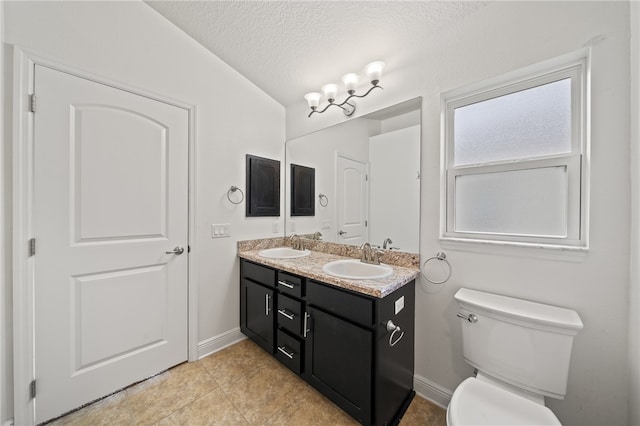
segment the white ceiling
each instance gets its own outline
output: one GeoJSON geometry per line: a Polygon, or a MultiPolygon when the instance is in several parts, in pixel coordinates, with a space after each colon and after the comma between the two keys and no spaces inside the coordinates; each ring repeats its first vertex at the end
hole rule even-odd
{"type": "Polygon", "coordinates": [[[340,77],[347,72],[361,72],[364,65],[375,60],[382,60],[387,64],[380,83],[384,86],[384,73],[392,71],[396,67],[408,66],[427,53],[424,49],[425,40],[438,37],[440,32],[454,28],[470,15],[485,6],[487,2],[449,1],[278,1],[164,1],[146,0],[149,5],[284,106],[299,102],[308,91],[318,91],[324,83],[335,82],[341,86],[340,77]]]}

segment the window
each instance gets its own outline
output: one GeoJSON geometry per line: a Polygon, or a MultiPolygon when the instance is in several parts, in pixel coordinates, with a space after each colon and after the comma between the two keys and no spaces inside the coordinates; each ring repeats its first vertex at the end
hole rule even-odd
{"type": "Polygon", "coordinates": [[[586,92],[586,58],[532,73],[518,73],[493,84],[471,89],[460,89],[443,95],[443,194],[441,232],[443,240],[495,242],[506,244],[583,248],[587,247],[586,224],[587,193],[586,92]]]}

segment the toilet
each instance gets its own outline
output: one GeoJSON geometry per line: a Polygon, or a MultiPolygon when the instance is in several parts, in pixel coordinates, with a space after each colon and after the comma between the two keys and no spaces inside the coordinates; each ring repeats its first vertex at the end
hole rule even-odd
{"type": "Polygon", "coordinates": [[[561,425],[560,421],[545,404],[544,397],[563,399],[566,393],[568,375],[573,338],[584,326],[577,312],[563,308],[469,289],[461,288],[454,296],[459,307],[458,316],[462,324],[463,349],[465,361],[477,369],[476,377],[465,379],[456,389],[447,408],[447,422],[448,426],[467,425],[561,425]]]}

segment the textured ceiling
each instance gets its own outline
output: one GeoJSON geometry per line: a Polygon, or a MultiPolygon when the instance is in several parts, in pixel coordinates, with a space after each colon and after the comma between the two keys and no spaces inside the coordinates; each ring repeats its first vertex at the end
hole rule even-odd
{"type": "Polygon", "coordinates": [[[467,17],[487,4],[482,2],[448,1],[236,1],[146,1],[149,5],[271,96],[285,107],[300,101],[305,93],[319,90],[324,83],[335,82],[341,86],[340,77],[347,72],[362,72],[364,65],[377,59],[387,62],[386,72],[392,71],[394,67],[409,66],[417,59],[427,54],[424,50],[425,40],[436,38],[443,29],[452,30],[467,17]]]}

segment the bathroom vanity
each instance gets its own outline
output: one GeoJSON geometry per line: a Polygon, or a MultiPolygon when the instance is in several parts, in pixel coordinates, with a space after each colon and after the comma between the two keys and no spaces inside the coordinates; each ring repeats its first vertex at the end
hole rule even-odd
{"type": "Polygon", "coordinates": [[[397,423],[413,398],[414,353],[415,277],[412,271],[397,274],[380,282],[340,279],[323,274],[316,266],[334,256],[313,252],[308,258],[285,260],[262,259],[254,253],[241,253],[240,276],[241,297],[240,316],[241,331],[294,372],[364,425],[384,425],[397,423]]]}

